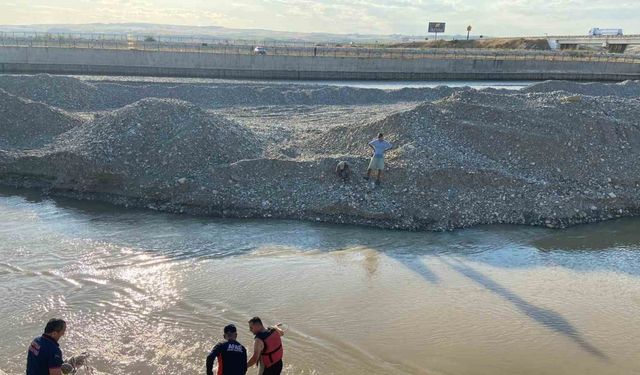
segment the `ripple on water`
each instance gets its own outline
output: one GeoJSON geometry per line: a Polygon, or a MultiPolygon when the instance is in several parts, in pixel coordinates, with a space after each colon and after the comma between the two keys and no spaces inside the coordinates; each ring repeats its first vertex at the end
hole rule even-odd
{"type": "Polygon", "coordinates": [[[90,350],[94,367],[112,373],[200,373],[204,356],[220,335],[220,327],[236,321],[242,342],[252,342],[245,326],[247,318],[257,314],[271,322],[284,319],[291,327],[286,338],[287,374],[460,373],[552,373],[560,367],[568,373],[627,374],[638,364],[640,288],[640,238],[636,238],[637,220],[559,231],[514,227],[485,227],[450,233],[411,233],[285,221],[222,220],[186,217],[65,202],[0,196],[0,299],[12,302],[0,305],[0,314],[9,326],[0,342],[0,368],[15,372],[23,371],[24,348],[50,315],[64,316],[71,324],[63,345],[68,353],[90,350]]]}

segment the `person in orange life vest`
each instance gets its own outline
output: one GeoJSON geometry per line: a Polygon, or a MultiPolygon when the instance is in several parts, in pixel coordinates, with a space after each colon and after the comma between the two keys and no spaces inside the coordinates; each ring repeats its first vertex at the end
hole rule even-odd
{"type": "Polygon", "coordinates": [[[264,371],[261,375],[280,375],[283,367],[283,349],[281,339],[285,332],[277,326],[265,328],[259,317],[254,317],[248,321],[250,331],[255,335],[254,348],[253,354],[247,364],[247,368],[255,365],[260,361],[264,367],[264,371]]]}

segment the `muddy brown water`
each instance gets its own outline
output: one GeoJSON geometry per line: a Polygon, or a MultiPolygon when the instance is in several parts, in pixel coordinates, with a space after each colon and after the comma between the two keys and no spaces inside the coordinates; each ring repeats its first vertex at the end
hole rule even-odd
{"type": "Polygon", "coordinates": [[[285,340],[285,374],[472,374],[640,374],[640,219],[627,219],[561,230],[508,226],[491,226],[445,233],[414,233],[291,221],[233,220],[180,216],[42,196],[34,192],[0,189],[0,319],[4,323],[0,343],[0,369],[10,374],[23,373],[27,346],[49,317],[60,316],[69,321],[68,334],[60,342],[66,354],[90,351],[90,364],[101,374],[203,374],[205,357],[229,321],[239,325],[239,341],[250,347],[252,338],[246,326],[247,319],[257,314],[269,323],[286,322],[289,327],[285,340]]]}

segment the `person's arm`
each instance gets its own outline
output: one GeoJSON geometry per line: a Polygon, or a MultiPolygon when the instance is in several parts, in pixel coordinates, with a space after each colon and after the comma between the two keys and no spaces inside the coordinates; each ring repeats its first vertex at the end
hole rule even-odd
{"type": "Polygon", "coordinates": [[[48,352],[48,361],[49,375],[62,375],[62,368],[63,362],[61,349],[57,348],[52,352],[48,352]]]}
{"type": "Polygon", "coordinates": [[[243,367],[241,373],[244,374],[246,373],[248,368],[247,365],[247,352],[245,348],[243,346],[242,359],[242,365],[243,367]]]}
{"type": "Polygon", "coordinates": [[[215,360],[219,353],[219,349],[218,345],[216,345],[209,354],[206,359],[206,374],[209,375],[213,375],[213,365],[215,360]]]}
{"type": "Polygon", "coordinates": [[[252,356],[249,360],[247,364],[248,368],[256,364],[258,361],[263,350],[264,346],[263,342],[259,339],[255,339],[254,344],[254,350],[252,356]]]}

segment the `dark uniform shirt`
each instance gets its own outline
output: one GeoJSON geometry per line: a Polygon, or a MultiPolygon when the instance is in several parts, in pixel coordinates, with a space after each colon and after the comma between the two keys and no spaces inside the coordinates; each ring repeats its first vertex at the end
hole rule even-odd
{"type": "Polygon", "coordinates": [[[49,375],[49,369],[59,368],[63,365],[62,353],[57,342],[52,338],[44,333],[43,335],[34,339],[28,348],[27,359],[26,375],[49,375]]]}
{"type": "Polygon", "coordinates": [[[218,375],[245,375],[247,368],[247,352],[245,347],[235,340],[227,340],[229,341],[220,342],[216,344],[206,359],[206,369],[207,375],[212,375],[214,371],[212,371],[214,360],[218,359],[218,375]]]}

